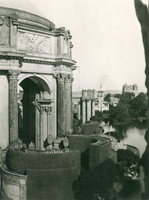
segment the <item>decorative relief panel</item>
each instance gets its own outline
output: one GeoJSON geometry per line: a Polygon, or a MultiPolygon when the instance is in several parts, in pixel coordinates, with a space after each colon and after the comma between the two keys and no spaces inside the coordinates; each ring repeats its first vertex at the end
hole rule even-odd
{"type": "Polygon", "coordinates": [[[2,174],[2,178],[5,182],[6,181],[10,183],[14,183],[19,184],[19,178],[17,176],[13,176],[9,174],[3,173],[2,174]]]}
{"type": "Polygon", "coordinates": [[[9,46],[9,18],[7,17],[0,17],[0,46],[9,46]]]}
{"type": "Polygon", "coordinates": [[[18,32],[17,37],[17,44],[18,50],[23,50],[31,52],[44,53],[50,53],[50,37],[43,36],[35,34],[20,32],[18,32]]]}

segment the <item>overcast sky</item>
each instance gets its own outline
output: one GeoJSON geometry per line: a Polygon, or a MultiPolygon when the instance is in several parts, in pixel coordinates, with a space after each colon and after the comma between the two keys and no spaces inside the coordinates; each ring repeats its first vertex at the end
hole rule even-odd
{"type": "MultiPolygon", "coordinates": [[[[73,59],[77,61],[78,68],[74,73],[73,91],[76,91],[84,89],[94,89],[99,90],[101,84],[103,90],[122,90],[123,84],[138,84],[139,92],[146,92],[145,84],[145,73],[144,75],[145,65],[144,52],[140,25],[136,17],[134,5],[134,0],[28,0],[47,18],[56,24],[56,28],[64,26],[65,28],[70,30],[72,37],[72,42],[74,46],[72,50],[73,59]]],[[[148,0],[142,0],[145,2],[148,0]]]]}

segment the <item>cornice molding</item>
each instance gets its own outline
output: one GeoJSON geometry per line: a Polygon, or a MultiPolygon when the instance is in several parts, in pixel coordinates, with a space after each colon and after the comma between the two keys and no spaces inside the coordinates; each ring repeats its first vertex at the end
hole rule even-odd
{"type": "Polygon", "coordinates": [[[72,66],[77,63],[75,62],[77,61],[71,60],[69,58],[69,60],[61,58],[51,59],[52,60],[48,59],[44,60],[44,59],[27,58],[25,58],[21,61],[28,63],[34,63],[43,64],[47,64],[57,66],[61,65],[72,66]]]}

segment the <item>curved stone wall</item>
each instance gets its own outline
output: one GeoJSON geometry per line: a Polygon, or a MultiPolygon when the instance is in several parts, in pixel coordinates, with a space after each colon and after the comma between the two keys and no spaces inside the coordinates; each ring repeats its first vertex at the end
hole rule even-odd
{"type": "MultiPolygon", "coordinates": [[[[16,173],[23,174],[27,174],[27,192],[26,199],[33,199],[40,200],[44,198],[44,200],[68,200],[73,199],[74,193],[72,189],[73,182],[77,179],[80,174],[80,151],[75,150],[71,150],[67,152],[60,151],[56,153],[46,154],[41,153],[33,154],[23,152],[19,150],[15,150],[11,148],[7,151],[6,159],[6,163],[9,170],[15,172],[10,174],[15,176],[16,173]]],[[[19,188],[12,183],[12,188],[17,188],[15,193],[19,194],[19,188]]],[[[9,191],[10,186],[7,181],[4,187],[9,191]]],[[[6,197],[11,197],[8,193],[6,197]]],[[[17,200],[25,200],[19,198],[17,200]]],[[[11,191],[13,192],[15,189],[11,191]]],[[[18,198],[14,198],[15,200],[18,198]]],[[[5,191],[5,189],[2,190],[5,191]]],[[[3,176],[2,179],[3,181],[3,176]]]]}
{"type": "Polygon", "coordinates": [[[18,174],[16,173],[12,173],[7,169],[5,165],[3,165],[1,169],[1,187],[1,194],[2,198],[6,199],[17,200],[26,200],[27,188],[26,183],[27,185],[27,176],[18,174]]]}

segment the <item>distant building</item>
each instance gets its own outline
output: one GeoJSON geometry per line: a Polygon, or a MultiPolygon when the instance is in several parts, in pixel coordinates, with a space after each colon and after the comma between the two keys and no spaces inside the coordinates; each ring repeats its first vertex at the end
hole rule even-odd
{"type": "Polygon", "coordinates": [[[137,96],[139,92],[138,93],[138,88],[137,84],[130,85],[124,84],[122,88],[122,93],[125,92],[131,92],[135,94],[135,98],[137,96]]]}
{"type": "Polygon", "coordinates": [[[72,99],[73,109],[73,113],[78,116],[77,117],[78,119],[82,119],[82,122],[85,123],[85,122],[90,120],[90,116],[91,117],[95,115],[95,111],[98,110],[98,111],[109,110],[109,102],[105,102],[104,99],[104,91],[100,90],[101,91],[90,90],[90,89],[88,90],[82,90],[82,92],[73,92],[72,99]]]}

